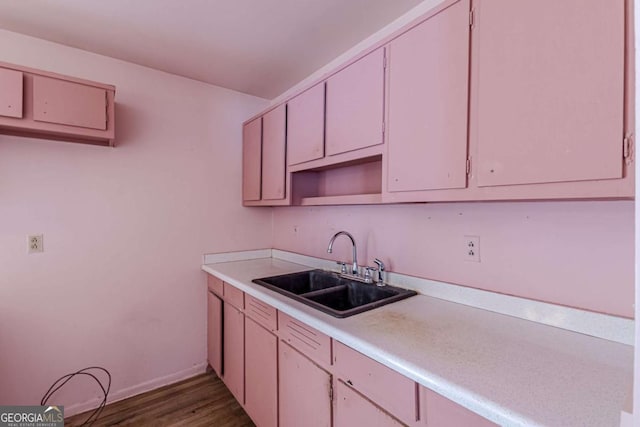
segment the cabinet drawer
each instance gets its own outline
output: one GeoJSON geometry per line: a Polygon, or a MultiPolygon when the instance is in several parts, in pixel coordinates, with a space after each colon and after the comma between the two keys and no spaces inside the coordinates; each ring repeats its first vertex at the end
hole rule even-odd
{"type": "Polygon", "coordinates": [[[19,71],[15,70],[0,68],[0,116],[19,118],[23,118],[23,73],[19,71]]]}
{"type": "Polygon", "coordinates": [[[413,424],[417,421],[418,393],[417,384],[408,378],[356,351],[339,342],[334,340],[334,354],[333,358],[336,372],[339,378],[343,379],[345,383],[353,387],[406,424],[413,424]]]}
{"type": "Polygon", "coordinates": [[[420,387],[421,403],[422,406],[421,413],[424,414],[421,424],[430,427],[445,427],[454,426],[477,427],[497,427],[497,425],[490,421],[428,389],[424,387],[420,387]]]}
{"type": "Polygon", "coordinates": [[[107,130],[107,118],[106,114],[107,96],[105,89],[57,79],[34,75],[33,80],[33,118],[37,121],[101,130],[107,130]]]}
{"type": "Polygon", "coordinates": [[[244,293],[237,288],[223,281],[224,294],[223,294],[225,302],[230,304],[241,310],[244,310],[244,293]]]}
{"type": "Polygon", "coordinates": [[[209,290],[221,297],[223,296],[223,281],[215,276],[208,274],[207,281],[209,290]]]}
{"type": "Polygon", "coordinates": [[[246,295],[245,302],[245,314],[262,326],[273,332],[277,331],[277,310],[273,307],[249,295],[246,295]]]}
{"type": "Polygon", "coordinates": [[[278,312],[278,318],[279,330],[281,339],[285,341],[302,353],[321,365],[328,366],[331,364],[331,341],[330,337],[303,323],[281,312],[278,312]]]}

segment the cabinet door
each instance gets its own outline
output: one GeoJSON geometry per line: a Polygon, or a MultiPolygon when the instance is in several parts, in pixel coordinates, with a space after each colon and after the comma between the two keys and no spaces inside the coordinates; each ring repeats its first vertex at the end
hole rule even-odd
{"type": "Polygon", "coordinates": [[[331,427],[331,412],[332,404],[330,396],[331,388],[331,375],[325,371],[287,344],[281,341],[278,348],[279,384],[279,411],[280,427],[297,427],[301,426],[314,427],[331,427]]]}
{"type": "Polygon", "coordinates": [[[286,108],[284,104],[264,114],[263,119],[262,170],[262,200],[279,200],[285,198],[285,149],[286,127],[286,108]]]}
{"type": "Polygon", "coordinates": [[[258,118],[244,125],[243,130],[243,201],[257,201],[261,199],[261,187],[262,143],[262,118],[258,118]]]}
{"type": "Polygon", "coordinates": [[[435,15],[391,42],[389,50],[389,66],[388,191],[402,191],[461,188],[466,186],[469,45],[469,0],[461,0],[435,15]]]}
{"type": "Polygon", "coordinates": [[[107,130],[107,95],[105,89],[52,78],[33,75],[33,118],[37,121],[101,130],[107,130]]]}
{"type": "Polygon", "coordinates": [[[620,178],[622,174],[622,154],[624,99],[625,0],[589,0],[535,1],[490,0],[478,2],[474,43],[477,47],[477,98],[472,112],[477,118],[478,165],[477,169],[478,186],[491,186],[620,178]]]}
{"type": "Polygon", "coordinates": [[[470,427],[496,427],[497,425],[486,419],[480,416],[428,389],[421,387],[422,413],[426,415],[423,418],[423,424],[429,427],[457,427],[461,426],[470,427]]]}
{"type": "Polygon", "coordinates": [[[326,83],[326,155],[333,155],[383,143],[384,63],[384,48],[379,48],[329,78],[326,83]]]}
{"type": "Polygon", "coordinates": [[[223,363],[224,369],[222,378],[228,388],[240,403],[244,405],[244,314],[233,306],[225,303],[223,311],[224,320],[223,323],[223,363]]]}
{"type": "Polygon", "coordinates": [[[325,83],[323,82],[307,90],[289,101],[287,105],[287,159],[288,165],[292,165],[322,158],[324,157],[325,95],[325,83]]]}
{"type": "MultiPolygon", "coordinates": [[[[370,426],[383,427],[399,427],[403,425],[397,420],[361,395],[346,385],[341,381],[337,381],[336,396],[337,398],[335,420],[334,427],[370,426]]],[[[383,384],[378,386],[384,387],[383,384]]]]}
{"type": "Polygon", "coordinates": [[[208,291],[207,339],[208,361],[211,366],[218,376],[222,376],[222,300],[212,292],[208,291]]]}
{"type": "Polygon", "coordinates": [[[277,391],[277,337],[248,317],[245,320],[245,409],[256,425],[263,427],[277,427],[278,396],[277,391]]]}
{"type": "Polygon", "coordinates": [[[19,71],[10,69],[0,68],[0,116],[19,118],[23,118],[23,73],[19,71]]]}

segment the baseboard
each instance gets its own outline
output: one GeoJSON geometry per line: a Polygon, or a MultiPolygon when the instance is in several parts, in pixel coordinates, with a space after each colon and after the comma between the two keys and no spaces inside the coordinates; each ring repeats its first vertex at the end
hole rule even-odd
{"type": "MultiPolygon", "coordinates": [[[[116,391],[112,391],[108,397],[108,404],[129,398],[158,388],[167,385],[181,381],[205,372],[208,363],[204,362],[187,369],[183,370],[158,378],[116,391]]],[[[68,417],[88,411],[98,407],[103,399],[97,398],[88,401],[67,406],[64,407],[65,417],[68,417]]]]}

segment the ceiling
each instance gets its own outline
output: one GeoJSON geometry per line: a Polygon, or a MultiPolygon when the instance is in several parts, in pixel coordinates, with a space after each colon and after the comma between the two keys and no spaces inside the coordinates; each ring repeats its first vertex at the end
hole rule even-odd
{"type": "Polygon", "coordinates": [[[2,0],[0,4],[0,28],[60,43],[269,99],[274,98],[365,38],[419,4],[423,0],[27,0],[2,0]]]}

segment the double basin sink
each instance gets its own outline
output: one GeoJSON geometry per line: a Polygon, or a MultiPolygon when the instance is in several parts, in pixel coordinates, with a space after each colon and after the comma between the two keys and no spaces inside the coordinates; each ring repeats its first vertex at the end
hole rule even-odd
{"type": "Polygon", "coordinates": [[[256,279],[253,282],[338,318],[342,318],[366,311],[416,295],[415,291],[395,287],[387,285],[383,286],[378,286],[347,279],[336,273],[320,270],[307,271],[276,276],[256,279]]]}

